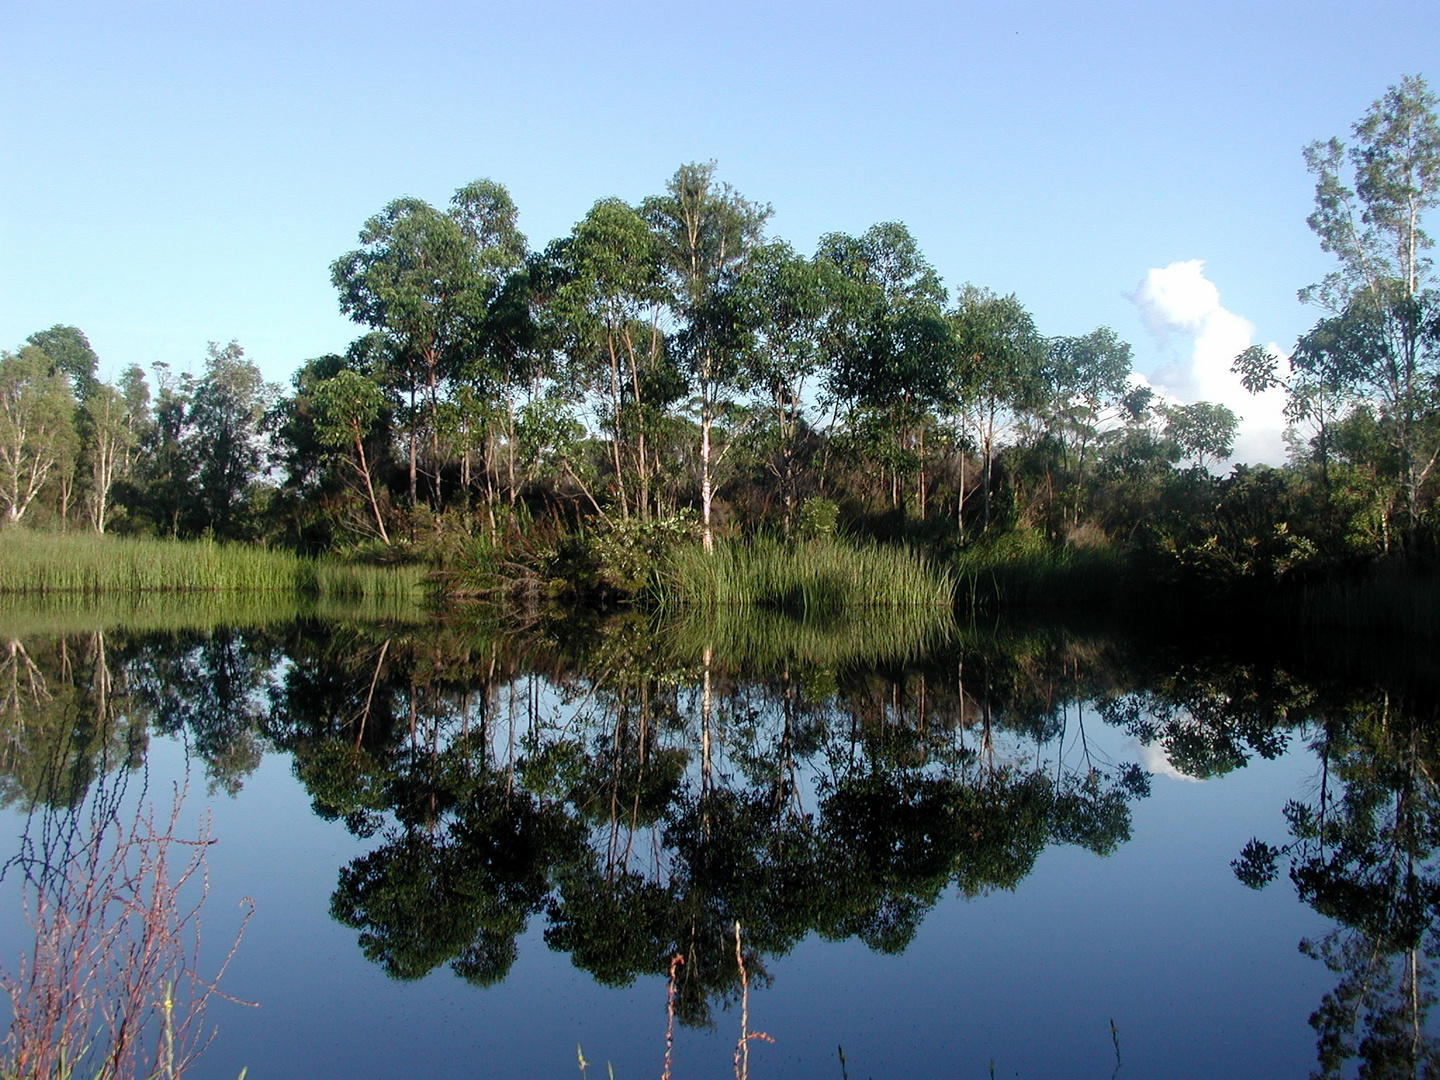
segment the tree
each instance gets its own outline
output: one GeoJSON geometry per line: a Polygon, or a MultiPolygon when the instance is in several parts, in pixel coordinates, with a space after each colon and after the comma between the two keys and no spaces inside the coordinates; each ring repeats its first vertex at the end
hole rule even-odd
{"type": "Polygon", "coordinates": [[[63,373],[56,371],[49,355],[35,345],[26,345],[18,354],[0,353],[0,501],[7,523],[19,522],[50,477],[72,468],[77,442],[74,421],[75,401],[63,373]]]}
{"type": "Polygon", "coordinates": [[[89,521],[97,532],[104,533],[110,507],[110,491],[123,468],[124,459],[134,438],[126,402],[120,391],[105,383],[95,383],[81,407],[86,420],[88,443],[85,450],[90,475],[89,498],[89,521]]]}
{"type": "Polygon", "coordinates": [[[714,456],[711,429],[722,407],[722,395],[734,385],[745,335],[733,289],[773,210],[767,205],[749,202],[727,185],[714,182],[714,162],[682,166],[667,185],[667,194],[646,199],[640,211],[656,235],[668,285],[670,305],[683,326],[675,342],[698,400],[700,428],[701,498],[704,548],[713,549],[712,517],[714,456]]]}
{"type": "Polygon", "coordinates": [[[664,301],[659,248],[656,238],[641,215],[617,198],[598,201],[567,238],[552,245],[546,256],[563,280],[555,292],[551,314],[568,355],[571,380],[600,399],[604,426],[610,429],[612,463],[622,516],[629,516],[631,500],[626,489],[626,473],[633,470],[639,489],[635,501],[641,516],[649,516],[651,470],[648,464],[646,390],[651,375],[665,360],[665,337],[660,324],[664,301]]]}
{"type": "Polygon", "coordinates": [[[379,537],[388,546],[390,541],[374,486],[371,469],[364,447],[365,441],[385,405],[384,395],[374,381],[352,370],[342,369],[332,377],[315,384],[311,396],[317,436],[322,444],[336,450],[353,451],[353,458],[348,458],[363,484],[379,537]]]}
{"type": "Polygon", "coordinates": [[[773,416],[780,445],[777,463],[771,465],[780,483],[784,505],[783,530],[790,536],[796,496],[796,446],[803,417],[807,378],[828,375],[825,346],[840,284],[834,265],[826,260],[807,260],[781,240],[757,247],[748,269],[740,276],[738,287],[755,332],[743,360],[743,375],[751,390],[759,395],[773,416]]]}
{"type": "MultiPolygon", "coordinates": [[[[956,343],[953,397],[959,402],[964,420],[973,426],[982,457],[982,491],[985,529],[991,525],[997,439],[1008,417],[1038,401],[1048,349],[1030,314],[1013,294],[1002,297],[968,284],[958,291],[954,310],[950,316],[956,343]]],[[[964,487],[962,474],[960,509],[956,515],[963,517],[964,487]]]]}
{"type": "Polygon", "coordinates": [[[193,459],[199,463],[195,474],[197,501],[203,525],[217,536],[234,539],[243,537],[249,529],[254,492],[251,488],[260,475],[264,457],[260,440],[260,422],[276,390],[265,382],[257,367],[244,358],[243,349],[233,340],[227,346],[209,343],[204,375],[196,385],[187,416],[194,448],[193,459]]]}
{"type": "Polygon", "coordinates": [[[190,438],[189,415],[195,380],[186,372],[176,378],[164,362],[155,364],[157,392],[153,413],[140,436],[133,478],[125,500],[130,511],[149,520],[156,531],[174,537],[194,531],[194,478],[198,464],[192,457],[193,444],[190,438]]]}
{"type": "MultiPolygon", "coordinates": [[[[1356,143],[1348,148],[1336,138],[1312,144],[1304,150],[1307,167],[1316,175],[1316,209],[1307,220],[1325,250],[1340,263],[1323,281],[1300,291],[1300,298],[1330,313],[1299,341],[1290,363],[1296,377],[1291,397],[1310,387],[1338,388],[1355,404],[1371,404],[1383,416],[1405,498],[1410,536],[1420,520],[1422,491],[1440,456],[1440,427],[1435,423],[1436,379],[1440,374],[1440,304],[1433,287],[1433,265],[1427,254],[1433,242],[1423,229],[1424,214],[1440,203],[1440,121],[1436,114],[1437,99],[1420,76],[1407,76],[1385,93],[1352,128],[1356,143]]],[[[1251,381],[1260,387],[1279,384],[1280,379],[1256,370],[1251,381]]]]}
{"type": "Polygon", "coordinates": [[[1165,435],[1177,443],[1186,457],[1192,458],[1203,471],[1212,459],[1226,459],[1232,453],[1235,436],[1238,429],[1238,417],[1225,405],[1201,401],[1167,410],[1165,435]]]}
{"type": "Polygon", "coordinates": [[[1075,479],[1074,521],[1079,523],[1089,450],[1099,438],[1102,422],[1120,418],[1131,372],[1131,348],[1108,327],[1101,327],[1082,337],[1056,337],[1050,340],[1046,372],[1050,401],[1048,407],[1054,431],[1073,459],[1075,479]]]}
{"type": "Polygon", "coordinates": [[[75,398],[83,402],[97,380],[98,357],[85,334],[76,327],[58,324],[48,329],[31,334],[27,339],[28,344],[38,347],[49,357],[54,369],[69,381],[75,398]]]}
{"type": "Polygon", "coordinates": [[[836,291],[839,310],[827,342],[830,359],[826,388],[830,398],[849,407],[851,424],[860,427],[867,418],[878,422],[879,450],[889,466],[892,505],[902,506],[900,475],[917,473],[920,513],[925,513],[924,456],[924,421],[929,412],[948,398],[953,338],[942,312],[945,290],[938,275],[924,258],[908,228],[897,221],[874,225],[859,238],[836,233],[821,237],[816,259],[830,264],[849,287],[836,291]]]}
{"type": "Polygon", "coordinates": [[[416,198],[397,198],[364,224],[360,234],[361,248],[343,255],[331,265],[332,282],[340,293],[340,309],[358,322],[384,333],[393,345],[395,380],[409,399],[408,426],[410,502],[416,504],[421,401],[430,437],[430,466],[438,481],[439,433],[435,422],[443,382],[474,363],[481,351],[488,309],[507,273],[522,262],[526,243],[515,226],[516,208],[503,186],[481,179],[457,191],[447,214],[416,198]]]}
{"type": "Polygon", "coordinates": [[[128,473],[132,463],[132,449],[137,446],[150,422],[150,411],[151,395],[144,371],[137,365],[131,364],[120,377],[118,388],[124,401],[125,411],[124,422],[129,435],[124,450],[123,471],[128,473]]]}

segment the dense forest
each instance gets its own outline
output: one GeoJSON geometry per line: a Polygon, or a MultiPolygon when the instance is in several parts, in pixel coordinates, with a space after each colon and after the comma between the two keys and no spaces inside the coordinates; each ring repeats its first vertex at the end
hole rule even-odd
{"type": "Polygon", "coordinates": [[[1336,269],[1300,294],[1323,314],[1285,359],[1253,346],[1234,361],[1251,390],[1284,387],[1290,424],[1288,465],[1219,470],[1231,452],[1238,418],[1222,404],[1166,402],[1131,372],[1131,348],[1107,327],[1047,336],[1018,297],[967,284],[948,289],[905,224],[884,221],[859,235],[827,233],[809,257],[765,232],[771,210],[718,180],[714,163],[683,165],[657,194],[635,204],[601,198],[569,234],[535,250],[517,228],[517,208],[503,185],[482,179],[459,189],[444,209],[407,196],[384,206],[329,269],[342,309],[361,331],[345,352],[305,360],[286,389],[267,383],[238,343],[211,344],[200,372],[130,367],[112,384],[98,380],[99,360],[79,328],[55,325],[0,358],[0,503],[8,525],[262,543],[299,549],[525,568],[568,558],[623,578],[613,565],[668,543],[761,534],[784,539],[832,534],[912,544],[945,561],[982,551],[1097,551],[1192,580],[1275,584],[1367,565],[1392,554],[1422,564],[1437,548],[1435,464],[1440,453],[1440,306],[1423,218],[1440,197],[1440,122],[1425,80],[1408,76],[1369,109],[1346,146],[1334,138],[1305,150],[1317,197],[1309,223],[1336,269]]]}

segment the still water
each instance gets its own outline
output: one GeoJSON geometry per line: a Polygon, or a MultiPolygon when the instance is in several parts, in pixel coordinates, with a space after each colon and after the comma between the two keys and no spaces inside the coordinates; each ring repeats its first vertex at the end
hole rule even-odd
{"type": "MultiPolygon", "coordinates": [[[[173,837],[201,839],[209,881],[198,920],[184,924],[184,946],[207,978],[233,953],[202,1020],[212,1039],[184,1074],[194,1077],[554,1077],[660,1077],[672,1027],[671,1077],[1210,1077],[1417,1076],[1434,1067],[1431,979],[1439,830],[1434,674],[1387,642],[1368,660],[1355,642],[1278,648],[1155,631],[996,625],[895,633],[859,617],[843,626],[668,624],[638,617],[501,630],[477,625],[251,613],[239,626],[213,618],[20,618],[10,611],[0,651],[0,783],[11,862],[0,888],[0,963],[19,987],[47,872],[108,806],[116,823],[151,805],[162,824],[182,791],[173,837]]],[[[198,874],[178,891],[182,913],[200,899],[198,874]]]]}

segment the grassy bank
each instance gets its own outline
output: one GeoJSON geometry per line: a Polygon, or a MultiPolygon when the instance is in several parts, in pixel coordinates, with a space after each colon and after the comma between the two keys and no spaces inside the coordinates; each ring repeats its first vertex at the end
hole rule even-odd
{"type": "Polygon", "coordinates": [[[1123,551],[1111,546],[1093,548],[1053,547],[1028,534],[1011,534],[991,543],[961,550],[953,564],[962,609],[1009,607],[1064,607],[1114,605],[1130,593],[1134,578],[1123,551]]]}
{"type": "Polygon", "coordinates": [[[664,606],[694,610],[759,610],[781,612],[806,618],[829,617],[854,608],[952,611],[956,585],[949,574],[906,548],[857,545],[829,537],[789,545],[767,540],[718,543],[712,553],[690,545],[673,550],[660,579],[664,606]]]}
{"type": "Polygon", "coordinates": [[[1329,632],[1379,634],[1430,639],[1440,636],[1440,579],[1433,572],[1423,573],[1400,566],[1379,567],[1362,577],[1335,580],[1306,587],[1286,598],[1278,607],[1283,617],[1304,628],[1329,632]]]}
{"type": "Polygon", "coordinates": [[[831,537],[788,545],[768,540],[719,543],[711,554],[690,544],[672,551],[661,576],[661,605],[671,613],[669,638],[676,651],[697,657],[707,648],[725,662],[768,667],[795,660],[827,666],[858,660],[876,662],[909,658],[953,633],[954,579],[913,552],[901,547],[860,546],[831,537]]]}
{"type": "Polygon", "coordinates": [[[0,594],[103,594],[163,592],[283,593],[338,598],[414,597],[424,586],[425,572],[421,567],[384,567],[310,558],[279,550],[197,541],[171,541],[78,534],[59,535],[11,529],[0,532],[0,594]]]}

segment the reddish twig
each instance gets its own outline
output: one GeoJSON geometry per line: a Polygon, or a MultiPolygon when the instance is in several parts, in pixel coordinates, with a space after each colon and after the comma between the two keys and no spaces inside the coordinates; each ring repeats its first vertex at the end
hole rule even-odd
{"type": "Polygon", "coordinates": [[[143,801],[129,819],[121,819],[118,795],[102,790],[93,794],[88,827],[74,820],[58,829],[46,820],[39,857],[24,864],[23,903],[34,934],[34,948],[10,971],[0,970],[0,986],[9,1000],[13,1021],[0,1058],[0,1073],[25,1077],[74,1075],[83,1064],[83,1074],[101,1080],[131,1080],[136,1077],[177,1079],[209,1042],[204,1027],[204,1009],[213,996],[227,997],[216,986],[235,951],[250,915],[248,911],[217,973],[208,980],[199,974],[200,910],[209,890],[205,853],[210,842],[208,817],[202,820],[193,840],[178,833],[186,786],[176,785],[169,817],[157,824],[154,806],[143,801]]]}

